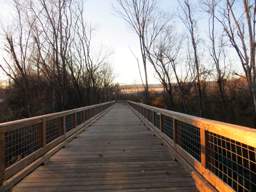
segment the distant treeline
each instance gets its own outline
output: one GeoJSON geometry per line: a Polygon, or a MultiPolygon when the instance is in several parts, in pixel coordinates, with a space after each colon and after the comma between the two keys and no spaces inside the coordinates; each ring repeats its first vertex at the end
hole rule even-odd
{"type": "Polygon", "coordinates": [[[99,52],[96,50],[92,50],[92,30],[89,25],[85,20],[83,0],[69,0],[55,1],[41,0],[19,1],[13,0],[16,12],[16,15],[14,19],[13,30],[5,30],[5,50],[7,55],[4,59],[5,63],[0,63],[0,68],[8,77],[10,81],[9,85],[5,90],[5,97],[0,109],[0,121],[5,121],[29,117],[46,113],[59,111],[106,101],[113,99],[116,88],[113,84],[113,74],[110,66],[107,62],[107,58],[109,54],[100,52],[97,57],[92,53],[99,52]]]}
{"type": "MultiPolygon", "coordinates": [[[[225,97],[227,102],[223,103],[219,95],[218,86],[217,82],[203,82],[205,104],[206,103],[203,113],[203,117],[211,119],[216,120],[252,127],[254,127],[253,107],[250,101],[250,94],[247,88],[246,81],[242,79],[232,79],[226,82],[225,91],[226,95],[225,97]]],[[[184,101],[186,102],[184,106],[184,104],[180,94],[179,89],[177,85],[173,85],[174,101],[172,106],[168,105],[168,97],[165,92],[150,92],[150,100],[149,104],[158,107],[162,108],[166,108],[172,110],[197,116],[200,116],[199,106],[199,100],[197,94],[195,85],[192,83],[183,84],[183,88],[186,92],[184,101]]],[[[133,100],[139,102],[143,102],[144,92],[140,92],[123,95],[123,99],[128,99],[133,100]]]]}
{"type": "Polygon", "coordinates": [[[141,59],[137,59],[141,78],[145,89],[143,102],[149,104],[155,99],[150,96],[148,81],[148,68],[151,67],[160,81],[164,89],[164,96],[160,104],[164,104],[167,108],[195,114],[202,117],[209,117],[223,120],[231,122],[238,122],[256,127],[256,21],[256,1],[228,0],[178,0],[177,8],[167,9],[162,10],[159,1],[153,0],[117,0],[118,4],[118,12],[120,16],[137,36],[141,55],[141,59]],[[209,81],[216,82],[214,88],[207,86],[209,81]]]}

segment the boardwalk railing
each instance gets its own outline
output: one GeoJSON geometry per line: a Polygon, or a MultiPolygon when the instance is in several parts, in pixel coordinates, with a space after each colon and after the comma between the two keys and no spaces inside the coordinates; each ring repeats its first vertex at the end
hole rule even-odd
{"type": "Polygon", "coordinates": [[[10,185],[16,182],[27,174],[34,168],[40,165],[44,161],[58,150],[55,148],[69,139],[73,136],[89,121],[95,116],[113,104],[113,102],[107,102],[105,103],[99,104],[70,110],[61,112],[44,115],[26,119],[9,122],[0,124],[0,192],[2,185],[15,175],[17,176],[10,181],[10,185]],[[42,159],[43,155],[45,159],[42,159]]]}
{"type": "Polygon", "coordinates": [[[196,182],[197,187],[203,191],[208,191],[204,187],[209,186],[220,192],[229,191],[248,192],[252,192],[256,191],[256,129],[249,128],[206,119],[167,110],[154,107],[139,103],[129,102],[132,107],[146,118],[151,123],[158,128],[160,133],[171,145],[177,157],[181,159],[190,167],[193,172],[193,177],[196,182]],[[202,184],[206,182],[206,186],[202,184]]]}

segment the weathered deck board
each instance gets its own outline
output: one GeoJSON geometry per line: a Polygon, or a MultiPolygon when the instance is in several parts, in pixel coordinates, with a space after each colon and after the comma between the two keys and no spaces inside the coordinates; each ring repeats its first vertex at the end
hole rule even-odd
{"type": "Polygon", "coordinates": [[[186,192],[196,191],[190,174],[185,172],[177,162],[173,161],[168,150],[156,136],[146,127],[142,123],[131,110],[129,107],[123,104],[116,104],[112,109],[76,139],[71,142],[63,149],[54,155],[45,166],[41,166],[15,186],[13,191],[17,192],[30,191],[44,192],[61,191],[108,191],[131,192],[139,192],[143,191],[152,192],[160,191],[164,192],[171,191],[181,191],[186,192]]]}

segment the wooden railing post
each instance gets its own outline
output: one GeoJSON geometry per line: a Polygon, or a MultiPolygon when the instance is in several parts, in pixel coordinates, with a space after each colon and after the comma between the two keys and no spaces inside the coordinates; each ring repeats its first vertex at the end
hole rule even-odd
{"type": "Polygon", "coordinates": [[[63,118],[63,135],[66,135],[67,130],[66,127],[66,115],[64,115],[63,118]]]}
{"type": "Polygon", "coordinates": [[[176,121],[173,117],[172,123],[173,131],[173,142],[176,150],[177,135],[177,130],[176,121]]]}
{"type": "Polygon", "coordinates": [[[1,131],[0,129],[0,186],[2,185],[4,181],[5,167],[5,142],[4,131],[1,131]]]}
{"type": "Polygon", "coordinates": [[[205,130],[204,128],[200,128],[200,137],[201,153],[201,163],[203,167],[206,167],[206,135],[205,130]]]}
{"type": "Polygon", "coordinates": [[[177,124],[175,119],[173,118],[172,122],[173,128],[173,145],[175,153],[175,159],[173,160],[177,160],[177,155],[178,157],[177,150],[177,124]]]}
{"type": "Polygon", "coordinates": [[[163,117],[161,113],[159,113],[159,128],[162,132],[163,130],[163,117]]]}
{"type": "Polygon", "coordinates": [[[77,112],[75,112],[74,115],[74,122],[73,120],[74,124],[74,127],[72,128],[76,128],[77,126],[77,112]]]}
{"type": "Polygon", "coordinates": [[[86,114],[84,110],[82,112],[83,116],[82,114],[83,118],[83,124],[86,120],[86,114]]]}
{"type": "Polygon", "coordinates": [[[153,116],[152,123],[155,127],[155,111],[151,111],[153,112],[153,116]]]}
{"type": "Polygon", "coordinates": [[[47,122],[46,118],[43,118],[42,123],[42,148],[44,149],[47,144],[46,129],[46,122],[47,122]]]}

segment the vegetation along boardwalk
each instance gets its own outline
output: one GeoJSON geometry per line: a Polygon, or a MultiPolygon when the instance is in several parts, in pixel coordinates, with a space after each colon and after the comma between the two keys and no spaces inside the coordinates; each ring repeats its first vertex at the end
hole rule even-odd
{"type": "Polygon", "coordinates": [[[68,191],[128,191],[134,191],[138,192],[143,191],[151,192],[160,191],[178,191],[187,192],[195,191],[195,187],[190,173],[185,171],[182,167],[170,154],[167,147],[154,134],[135,114],[128,105],[119,103],[114,105],[108,113],[107,113],[84,132],[49,159],[45,166],[41,166],[25,178],[14,187],[13,191],[22,192],[39,191],[68,191]]]}

